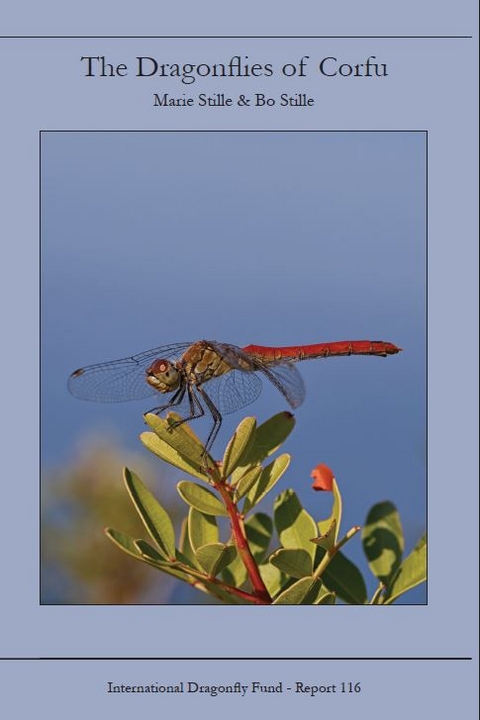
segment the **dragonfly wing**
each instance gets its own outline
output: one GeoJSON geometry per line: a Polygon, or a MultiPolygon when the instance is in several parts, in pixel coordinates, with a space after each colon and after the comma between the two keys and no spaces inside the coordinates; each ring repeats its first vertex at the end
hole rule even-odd
{"type": "Polygon", "coordinates": [[[221,343],[214,341],[208,341],[208,343],[215,351],[232,369],[245,370],[249,370],[249,371],[257,369],[258,363],[252,356],[245,352],[239,347],[225,343],[221,343]]]}
{"type": "Polygon", "coordinates": [[[183,342],[169,345],[165,345],[142,352],[133,356],[129,359],[133,360],[139,363],[144,367],[148,367],[154,359],[169,359],[173,357],[178,358],[190,347],[195,343],[183,342]]]}
{"type": "MultiPolygon", "coordinates": [[[[260,371],[272,382],[287,400],[291,407],[295,408],[302,404],[305,397],[305,386],[301,376],[293,362],[279,362],[275,364],[271,362],[264,363],[237,346],[221,343],[212,342],[211,345],[232,368],[239,369],[232,372],[238,372],[242,370],[249,370],[240,374],[249,378],[254,376],[252,371],[260,371]]],[[[244,403],[241,407],[249,403],[244,403]]]]}
{"type": "Polygon", "coordinates": [[[68,380],[68,389],[75,396],[81,399],[102,402],[119,402],[145,398],[157,394],[156,390],[146,382],[145,371],[154,359],[178,357],[189,347],[191,343],[183,343],[173,345],[163,346],[123,359],[88,366],[75,371],[68,380]]]}
{"type": "Polygon", "coordinates": [[[206,383],[204,389],[221,414],[230,414],[250,404],[256,400],[261,393],[262,385],[261,379],[256,373],[237,370],[233,370],[206,383]]]}
{"type": "Polygon", "coordinates": [[[155,389],[147,384],[145,377],[145,369],[131,359],[95,365],[80,369],[72,373],[68,381],[68,389],[75,396],[81,399],[102,402],[117,402],[145,398],[156,393],[155,389]]]}
{"type": "Polygon", "coordinates": [[[260,366],[259,368],[277,388],[287,400],[292,408],[296,408],[303,403],[305,396],[305,387],[303,379],[301,375],[293,363],[283,363],[273,366],[260,366]]]}

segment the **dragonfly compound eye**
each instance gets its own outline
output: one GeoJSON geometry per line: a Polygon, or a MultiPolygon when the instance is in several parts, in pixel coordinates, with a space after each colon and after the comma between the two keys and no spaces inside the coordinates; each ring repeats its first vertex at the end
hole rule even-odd
{"type": "Polygon", "coordinates": [[[160,359],[154,361],[150,367],[146,371],[146,379],[148,383],[158,391],[163,393],[170,392],[178,388],[180,381],[180,374],[174,364],[167,360],[160,359]]]}

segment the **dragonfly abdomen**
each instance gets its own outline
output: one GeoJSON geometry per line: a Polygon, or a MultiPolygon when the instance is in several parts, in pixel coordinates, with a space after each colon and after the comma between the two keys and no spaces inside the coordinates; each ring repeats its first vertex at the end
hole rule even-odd
{"type": "Polygon", "coordinates": [[[371,355],[384,357],[400,352],[401,348],[389,343],[381,341],[341,341],[308,345],[284,347],[270,347],[255,345],[250,345],[241,349],[260,361],[268,363],[275,363],[337,356],[360,355],[371,355]]]}

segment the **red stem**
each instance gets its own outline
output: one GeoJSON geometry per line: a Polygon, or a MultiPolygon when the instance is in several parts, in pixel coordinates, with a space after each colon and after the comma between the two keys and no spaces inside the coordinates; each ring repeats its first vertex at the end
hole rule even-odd
{"type": "MultiPolygon", "coordinates": [[[[209,582],[219,586],[219,588],[228,594],[244,599],[252,603],[257,604],[268,604],[272,601],[267,602],[266,599],[258,597],[258,596],[231,586],[225,584],[219,581],[215,578],[209,578],[209,582]]],[[[203,582],[199,579],[198,583],[200,586],[203,582]]]]}
{"type": "Polygon", "coordinates": [[[239,552],[251,582],[255,596],[265,603],[271,603],[272,599],[262,579],[256,562],[252,554],[245,534],[242,520],[235,504],[232,500],[227,487],[223,481],[219,483],[215,483],[215,487],[222,497],[230,517],[232,532],[239,552]]]}

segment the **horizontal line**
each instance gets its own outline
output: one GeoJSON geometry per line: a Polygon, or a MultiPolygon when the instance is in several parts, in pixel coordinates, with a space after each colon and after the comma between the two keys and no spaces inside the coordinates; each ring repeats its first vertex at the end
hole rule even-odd
{"type": "Polygon", "coordinates": [[[203,657],[134,657],[64,657],[60,656],[44,657],[0,657],[0,660],[9,661],[169,661],[189,661],[187,662],[197,661],[201,662],[208,661],[266,661],[270,662],[319,661],[354,661],[358,662],[379,661],[421,661],[425,662],[448,661],[472,661],[473,657],[434,657],[385,657],[381,656],[375,657],[270,657],[227,657],[223,656],[203,657]]]}
{"type": "Polygon", "coordinates": [[[224,129],[172,129],[155,129],[68,129],[40,129],[39,134],[58,133],[152,133],[245,133],[337,133],[422,133],[426,134],[429,131],[421,128],[417,129],[380,129],[376,130],[368,129],[354,129],[350,130],[328,129],[224,129]]]}
{"type": "Polygon", "coordinates": [[[428,39],[472,39],[473,35],[244,35],[164,35],[58,35],[1,35],[0,39],[168,39],[257,39],[265,40],[306,39],[428,39]]]}

